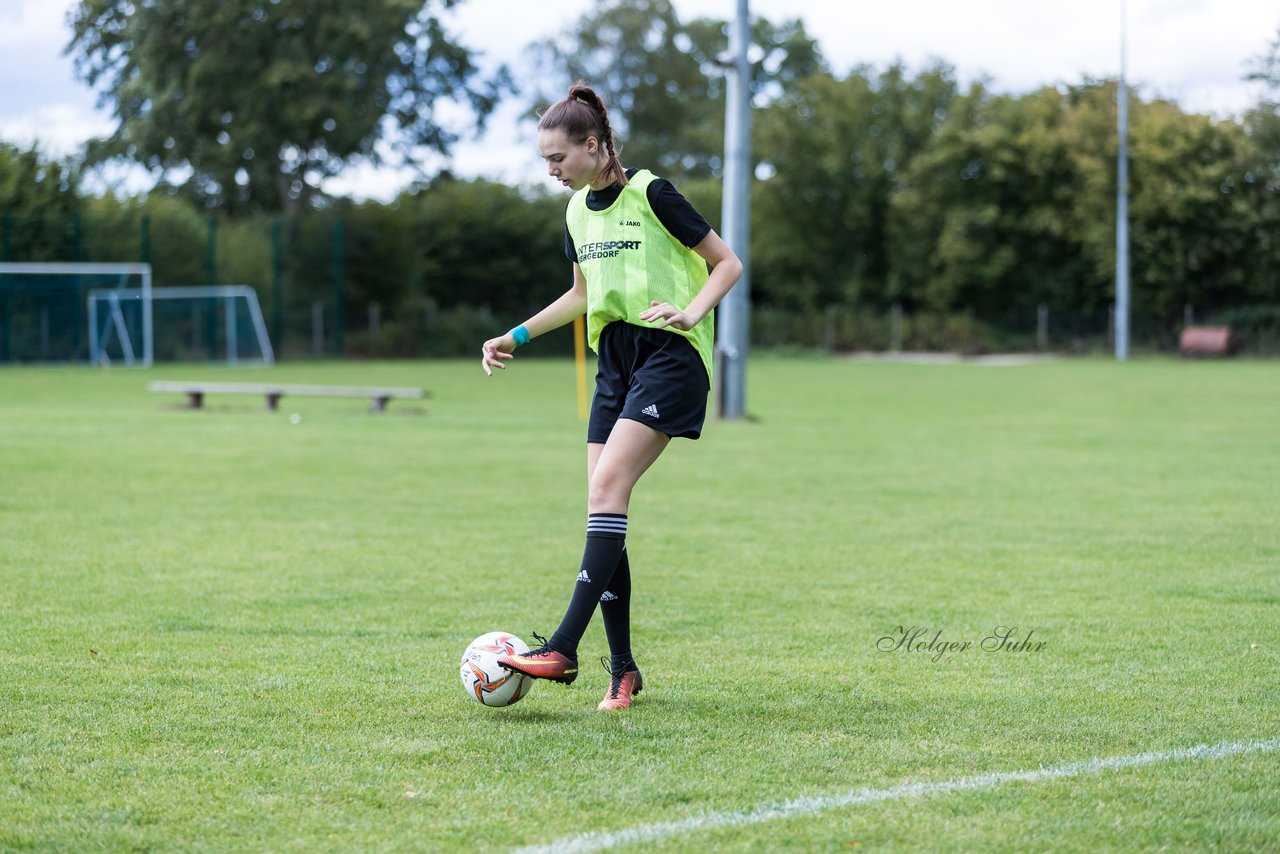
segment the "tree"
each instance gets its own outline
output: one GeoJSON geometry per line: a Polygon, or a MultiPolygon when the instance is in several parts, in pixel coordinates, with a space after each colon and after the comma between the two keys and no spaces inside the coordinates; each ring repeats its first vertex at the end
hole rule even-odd
{"type": "Polygon", "coordinates": [[[0,141],[0,261],[33,261],[78,260],[79,245],[78,224],[82,206],[78,193],[79,174],[74,164],[44,158],[36,145],[24,149],[0,141]]]}
{"type": "MultiPolygon", "coordinates": [[[[916,160],[893,200],[891,279],[909,300],[939,311],[974,309],[983,317],[1011,327],[1031,323],[1037,304],[1046,303],[1058,318],[1100,328],[1114,295],[1116,162],[1116,84],[1111,80],[1061,88],[1047,87],[1022,96],[990,96],[979,89],[961,98],[926,153],[916,160]]],[[[1249,302],[1260,280],[1257,245],[1266,232],[1256,214],[1256,179],[1249,170],[1247,138],[1241,125],[1183,112],[1175,103],[1132,98],[1130,213],[1134,319],[1166,335],[1188,303],[1202,311],[1249,302]]]]}
{"type": "Polygon", "coordinates": [[[466,101],[481,126],[507,84],[505,69],[482,81],[472,52],[451,39],[439,15],[460,0],[277,0],[81,0],[72,12],[73,36],[66,50],[75,56],[77,71],[91,86],[103,85],[103,101],[112,105],[119,124],[113,134],[89,147],[90,162],[125,156],[164,176],[188,174],[182,188],[207,205],[231,212],[244,209],[297,210],[308,206],[322,181],[358,158],[381,162],[377,143],[391,136],[393,157],[408,163],[416,146],[446,154],[457,136],[436,113],[437,102],[466,101]]]}
{"type": "Polygon", "coordinates": [[[563,220],[564,198],[542,192],[525,197],[518,189],[483,180],[462,181],[443,175],[417,193],[402,196],[399,203],[411,212],[414,224],[413,242],[422,261],[422,292],[441,306],[486,306],[508,318],[526,317],[554,300],[572,284],[571,267],[564,254],[563,220]]]}
{"type": "Polygon", "coordinates": [[[928,147],[956,97],[954,72],[939,63],[910,78],[899,64],[877,74],[867,68],[856,69],[842,80],[826,73],[814,75],[794,87],[758,115],[753,149],[766,154],[774,175],[762,183],[753,197],[753,288],[765,302],[815,309],[831,303],[862,303],[884,308],[895,295],[885,290],[890,274],[887,234],[890,222],[890,202],[914,160],[928,147]]]}
{"type": "Polygon", "coordinates": [[[1110,279],[1099,279],[1084,246],[1085,233],[1098,224],[1113,243],[1114,218],[1106,207],[1091,221],[1080,214],[1114,197],[1114,182],[1106,168],[1115,160],[1104,153],[1114,135],[1103,122],[1099,133],[1094,113],[1071,107],[1072,94],[1048,87],[1021,97],[991,96],[979,85],[959,100],[927,152],[913,163],[892,203],[893,278],[898,291],[910,301],[938,311],[975,310],[982,317],[1015,325],[1034,317],[1037,303],[1085,310],[1098,307],[1083,296],[1097,289],[1081,288],[1110,279]]]}
{"type": "Polygon", "coordinates": [[[1275,299],[1275,278],[1274,229],[1261,221],[1257,204],[1276,194],[1262,192],[1251,171],[1249,144],[1241,124],[1183,112],[1167,101],[1153,101],[1138,111],[1133,140],[1133,249],[1135,308],[1159,319],[1178,319],[1188,303],[1202,312],[1264,301],[1267,290],[1275,299]]]}
{"type": "MultiPolygon", "coordinates": [[[[683,24],[669,0],[617,0],[584,15],[567,35],[536,44],[531,49],[536,61],[564,84],[534,93],[540,107],[559,99],[572,81],[583,78],[606,98],[612,121],[627,145],[623,161],[646,165],[665,177],[678,180],[711,176],[720,172],[724,141],[724,70],[718,64],[728,49],[728,22],[704,17],[683,24]]],[[[798,19],[776,25],[761,17],[752,20],[752,88],[757,107],[779,96],[786,88],[824,67],[820,50],[798,19]]]]}

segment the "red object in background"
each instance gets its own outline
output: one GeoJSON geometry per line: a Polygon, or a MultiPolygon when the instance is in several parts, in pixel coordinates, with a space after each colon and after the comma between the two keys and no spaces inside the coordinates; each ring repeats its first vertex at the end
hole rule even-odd
{"type": "Polygon", "coordinates": [[[1231,328],[1227,326],[1187,326],[1182,331],[1179,343],[1179,354],[1184,357],[1228,356],[1233,354],[1235,348],[1231,328]]]}

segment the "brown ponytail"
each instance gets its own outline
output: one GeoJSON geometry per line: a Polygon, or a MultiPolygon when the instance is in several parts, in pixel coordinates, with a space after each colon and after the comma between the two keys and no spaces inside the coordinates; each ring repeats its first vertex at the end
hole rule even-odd
{"type": "Polygon", "coordinates": [[[571,86],[566,97],[549,108],[540,118],[539,131],[561,129],[571,141],[581,145],[592,135],[604,146],[608,157],[605,167],[600,174],[609,180],[610,185],[624,186],[627,182],[626,174],[618,156],[622,145],[616,144],[604,102],[595,91],[579,80],[571,86]]]}

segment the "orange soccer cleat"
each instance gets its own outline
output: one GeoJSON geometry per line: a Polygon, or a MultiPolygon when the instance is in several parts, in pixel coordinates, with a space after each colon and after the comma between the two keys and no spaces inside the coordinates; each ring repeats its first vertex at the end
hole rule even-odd
{"type": "Polygon", "coordinates": [[[502,667],[535,679],[545,679],[567,685],[571,684],[577,677],[578,669],[576,658],[551,649],[547,645],[547,639],[533,632],[533,637],[542,645],[523,654],[510,654],[499,656],[496,662],[502,667]]]}
{"type": "Polygon", "coordinates": [[[622,668],[622,672],[614,672],[609,663],[608,659],[602,657],[601,661],[611,676],[610,687],[604,698],[598,706],[598,710],[609,711],[627,709],[631,704],[633,695],[641,692],[643,683],[640,671],[632,662],[629,669],[622,668]]]}

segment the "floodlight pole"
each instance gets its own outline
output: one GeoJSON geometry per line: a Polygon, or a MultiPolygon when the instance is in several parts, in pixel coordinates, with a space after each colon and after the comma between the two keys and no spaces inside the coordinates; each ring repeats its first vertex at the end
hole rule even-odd
{"type": "Polygon", "coordinates": [[[1121,0],[1121,60],[1117,94],[1119,147],[1117,171],[1116,255],[1115,340],[1115,358],[1120,361],[1127,361],[1129,354],[1130,290],[1129,236],[1127,207],[1128,197],[1128,90],[1126,80],[1126,44],[1125,1],[1121,0]]]}
{"type": "Polygon", "coordinates": [[[743,263],[742,277],[721,304],[717,313],[719,329],[717,348],[719,368],[716,372],[718,416],[723,419],[738,419],[745,415],[745,386],[750,327],[749,252],[750,112],[750,66],[747,53],[751,38],[748,0],[737,0],[737,15],[730,31],[730,61],[727,65],[725,151],[723,178],[722,230],[724,240],[743,263]]]}

